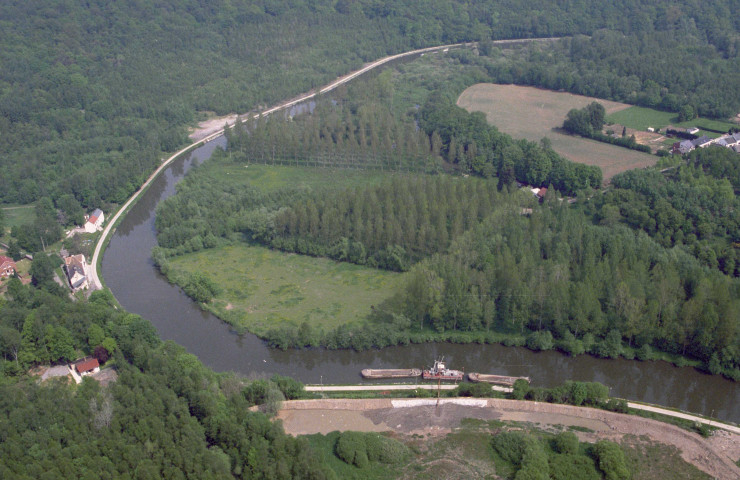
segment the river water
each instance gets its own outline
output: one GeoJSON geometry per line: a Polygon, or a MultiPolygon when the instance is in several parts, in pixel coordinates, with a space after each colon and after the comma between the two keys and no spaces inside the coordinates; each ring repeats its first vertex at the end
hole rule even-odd
{"type": "Polygon", "coordinates": [[[275,374],[288,375],[305,383],[361,383],[360,370],[364,368],[407,368],[427,366],[439,355],[444,355],[451,368],[505,375],[528,375],[535,386],[554,386],[566,380],[597,381],[610,386],[612,395],[681,409],[740,423],[740,385],[720,377],[703,374],[692,368],[678,368],[664,362],[646,362],[598,359],[588,356],[569,357],[554,351],[534,352],[521,348],[490,345],[421,344],[360,352],[315,349],[282,351],[269,348],[253,335],[238,335],[226,324],[209,313],[203,311],[177,287],[169,284],[153,265],[150,253],[156,243],[154,221],[156,204],[175,192],[175,185],[192,166],[208,158],[217,146],[225,147],[225,139],[221,137],[197,149],[175,162],[153,182],[149,189],[122,221],[113,235],[102,261],[102,273],[108,286],[124,308],[151,321],[163,339],[175,341],[200,358],[203,363],[217,371],[235,371],[252,378],[275,374]]]}

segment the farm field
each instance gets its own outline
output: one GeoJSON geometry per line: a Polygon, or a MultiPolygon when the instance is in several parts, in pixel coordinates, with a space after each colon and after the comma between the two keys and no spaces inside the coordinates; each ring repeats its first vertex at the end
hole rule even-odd
{"type": "Polygon", "coordinates": [[[263,247],[240,244],[202,251],[173,258],[170,263],[171,268],[178,273],[202,272],[219,284],[224,291],[207,305],[216,315],[238,328],[242,328],[257,334],[263,334],[273,327],[288,323],[299,327],[305,320],[313,327],[329,329],[347,323],[360,323],[371,311],[371,306],[378,305],[391,296],[402,285],[402,274],[374,269],[347,263],[271,250],[263,247]]]}
{"type": "Polygon", "coordinates": [[[677,114],[643,107],[633,106],[626,109],[607,114],[606,119],[608,123],[614,123],[624,125],[629,128],[645,131],[648,127],[652,127],[656,129],[661,129],[671,125],[679,127],[696,127],[700,129],[699,135],[706,135],[713,138],[721,135],[706,129],[726,131],[733,127],[738,127],[734,123],[702,118],[697,118],[679,123],[677,114]]]}
{"type": "Polygon", "coordinates": [[[568,111],[574,108],[582,108],[595,100],[605,106],[608,115],[630,108],[630,105],[567,93],[513,85],[478,84],[470,87],[463,92],[458,99],[457,105],[469,111],[479,111],[484,113],[489,123],[516,138],[522,138],[532,141],[538,141],[545,136],[550,139],[554,150],[572,161],[601,167],[605,182],[618,173],[631,169],[652,165],[657,161],[656,157],[640,152],[565,134],[559,131],[568,111]]]}

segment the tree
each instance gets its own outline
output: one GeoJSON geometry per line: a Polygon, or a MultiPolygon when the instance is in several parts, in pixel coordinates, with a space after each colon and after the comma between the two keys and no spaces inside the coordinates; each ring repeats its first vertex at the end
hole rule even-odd
{"type": "Polygon", "coordinates": [[[53,281],[54,270],[57,265],[54,258],[59,259],[54,255],[48,255],[42,252],[37,252],[34,256],[30,269],[30,273],[32,277],[32,284],[35,286],[40,286],[53,281]]]}
{"type": "Polygon", "coordinates": [[[678,118],[680,122],[688,121],[696,118],[696,113],[692,105],[688,104],[683,105],[679,111],[678,118]]]}

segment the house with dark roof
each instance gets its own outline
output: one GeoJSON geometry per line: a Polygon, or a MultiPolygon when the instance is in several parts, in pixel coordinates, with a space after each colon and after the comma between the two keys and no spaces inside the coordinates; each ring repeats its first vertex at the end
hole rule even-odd
{"type": "Polygon", "coordinates": [[[73,291],[88,288],[88,281],[86,275],[86,261],[84,255],[80,254],[79,255],[69,256],[64,259],[64,266],[70,286],[73,291]]]}
{"type": "Polygon", "coordinates": [[[702,135],[702,136],[695,139],[691,141],[695,148],[704,148],[708,146],[713,143],[713,140],[709,137],[705,135],[702,135]]]}
{"type": "Polygon", "coordinates": [[[6,256],[0,256],[0,277],[9,277],[16,273],[16,265],[14,261],[10,258],[6,256]]]}
{"type": "Polygon", "coordinates": [[[684,154],[688,153],[695,148],[691,140],[682,140],[684,141],[674,143],[672,148],[672,152],[679,154],[684,154]]]}

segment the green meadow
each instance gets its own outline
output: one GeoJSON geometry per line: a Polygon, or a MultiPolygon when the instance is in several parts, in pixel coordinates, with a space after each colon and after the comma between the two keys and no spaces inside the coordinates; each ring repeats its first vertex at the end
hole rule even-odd
{"type": "Polygon", "coordinates": [[[198,175],[207,175],[211,181],[217,182],[225,187],[249,184],[264,191],[271,191],[291,186],[314,188],[341,188],[358,187],[376,184],[384,178],[394,174],[393,172],[373,171],[349,169],[307,167],[299,166],[289,166],[235,163],[230,161],[227,154],[215,155],[198,169],[198,175]]]}
{"type": "Polygon", "coordinates": [[[362,322],[374,306],[389,298],[402,284],[402,274],[369,268],[352,264],[276,251],[261,247],[241,244],[202,251],[172,258],[169,266],[178,274],[200,272],[205,274],[222,288],[222,292],[207,305],[208,309],[238,329],[263,334],[272,327],[291,323],[297,327],[305,321],[315,328],[331,329],[343,324],[362,322]]]}
{"type": "Polygon", "coordinates": [[[711,137],[718,137],[719,133],[703,130],[707,128],[714,130],[727,131],[731,128],[738,126],[733,123],[702,118],[697,118],[683,122],[678,122],[678,115],[675,113],[635,106],[609,114],[606,118],[608,123],[614,123],[626,126],[637,130],[646,131],[648,127],[652,127],[656,129],[661,129],[670,125],[681,127],[696,127],[700,129],[699,134],[705,134],[711,137]]]}

